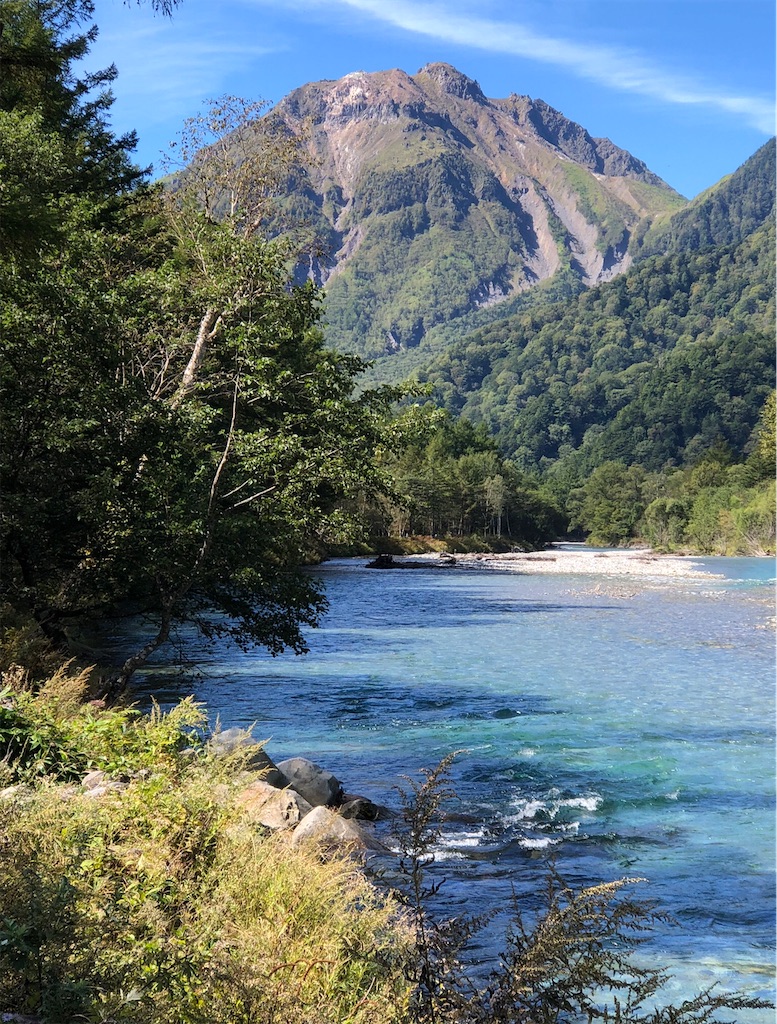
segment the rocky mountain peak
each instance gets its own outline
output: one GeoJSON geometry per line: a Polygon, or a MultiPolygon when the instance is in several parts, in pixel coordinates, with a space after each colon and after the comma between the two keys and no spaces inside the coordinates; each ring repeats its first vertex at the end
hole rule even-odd
{"type": "Polygon", "coordinates": [[[684,201],[641,162],[606,139],[596,138],[544,101],[516,93],[505,99],[487,99],[478,83],[446,62],[429,63],[412,76],[399,69],[352,73],[339,80],[310,83],[292,92],[275,110],[292,131],[299,131],[311,156],[309,168],[287,206],[314,228],[323,254],[304,269],[326,287],[329,328],[335,345],[371,356],[418,346],[436,326],[515,299],[524,291],[560,272],[589,287],[629,268],[633,236],[643,220],[676,208],[684,201]]]}
{"type": "Polygon", "coordinates": [[[463,99],[485,104],[487,100],[478,82],[470,78],[448,63],[442,62],[435,62],[426,65],[419,70],[416,77],[425,76],[433,81],[443,93],[463,99]]]}

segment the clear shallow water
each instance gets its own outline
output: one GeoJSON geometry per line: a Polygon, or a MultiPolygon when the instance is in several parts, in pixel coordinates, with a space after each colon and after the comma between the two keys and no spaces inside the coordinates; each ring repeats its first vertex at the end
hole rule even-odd
{"type": "MultiPolygon", "coordinates": [[[[224,727],[253,725],[276,760],[299,753],[332,770],[352,790],[395,805],[398,778],[434,765],[452,750],[463,750],[452,770],[461,809],[475,816],[476,824],[447,826],[439,861],[448,879],[444,892],[451,910],[506,909],[512,888],[531,910],[551,853],[566,881],[578,885],[630,875],[649,879],[641,892],[675,917],[678,925],[661,929],[642,954],[668,966],[677,977],[667,992],[675,1000],[713,982],[771,997],[774,959],[775,905],[775,734],[774,563],[767,559],[708,559],[709,580],[658,581],[566,576],[524,576],[485,570],[429,570],[376,572],[353,560],[328,563],[320,569],[332,605],[321,629],[310,633],[310,655],[273,658],[224,647],[207,652],[190,639],[185,650],[197,660],[202,677],[187,686],[176,682],[162,664],[147,675],[142,690],[166,702],[192,690],[224,727]]],[[[495,956],[503,915],[477,941],[474,955],[487,964],[495,956]]],[[[739,1015],[742,1020],[771,1022],[773,1011],[739,1015]]]]}

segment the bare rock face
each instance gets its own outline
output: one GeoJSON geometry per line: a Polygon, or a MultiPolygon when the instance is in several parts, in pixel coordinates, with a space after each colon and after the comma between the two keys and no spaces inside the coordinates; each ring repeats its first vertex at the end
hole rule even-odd
{"type": "Polygon", "coordinates": [[[332,807],[339,806],[342,801],[343,789],[341,782],[330,772],[304,758],[294,757],[281,762],[277,766],[289,786],[302,796],[313,807],[323,806],[332,807]]]}
{"type": "Polygon", "coordinates": [[[293,828],[312,810],[311,805],[292,789],[279,789],[260,779],[253,782],[237,796],[237,803],[241,805],[249,818],[270,829],[277,830],[293,828]]]}
{"type": "Polygon", "coordinates": [[[292,845],[307,843],[316,844],[330,850],[350,850],[358,852],[389,852],[365,827],[359,825],[355,820],[343,817],[337,813],[323,806],[314,808],[300,823],[293,832],[292,845]]]}

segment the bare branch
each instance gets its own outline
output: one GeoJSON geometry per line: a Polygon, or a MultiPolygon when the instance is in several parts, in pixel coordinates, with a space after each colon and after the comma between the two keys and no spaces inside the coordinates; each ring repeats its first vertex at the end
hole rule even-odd
{"type": "Polygon", "coordinates": [[[244,505],[248,504],[277,490],[278,485],[276,484],[254,494],[247,498],[243,499],[239,502],[235,503],[232,507],[233,510],[244,505]]]}

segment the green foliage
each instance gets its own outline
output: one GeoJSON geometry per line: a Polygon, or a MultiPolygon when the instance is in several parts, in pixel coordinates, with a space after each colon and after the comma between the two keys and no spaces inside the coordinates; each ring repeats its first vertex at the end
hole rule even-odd
{"type": "Polygon", "coordinates": [[[0,1004],[5,1012],[36,1013],[48,1024],[64,1024],[76,1019],[157,1024],[248,1024],[257,1020],[287,1024],[317,1022],[375,1024],[401,1020],[409,990],[404,976],[408,936],[391,900],[381,896],[347,860],[322,863],[315,851],[290,850],[286,841],[269,836],[248,818],[235,798],[241,787],[240,765],[181,755],[180,748],[191,743],[191,728],[203,724],[202,712],[188,701],[168,714],[141,715],[70,705],[70,713],[49,693],[16,695],[29,720],[56,721],[69,749],[79,748],[88,764],[98,764],[125,779],[124,789],[100,796],[29,774],[27,765],[9,756],[9,767],[36,784],[0,800],[0,1004]]]}
{"type": "Polygon", "coordinates": [[[694,497],[688,515],[684,538],[689,546],[708,553],[729,555],[746,554],[763,555],[775,550],[775,480],[744,489],[736,470],[742,467],[731,467],[721,485],[700,488],[694,497]]]}
{"type": "MultiPolygon", "coordinates": [[[[235,136],[254,115],[229,97],[189,126],[188,145],[231,131],[232,146],[209,145],[208,155],[165,196],[157,189],[129,188],[137,174],[109,161],[93,166],[92,136],[103,139],[105,103],[84,100],[88,84],[75,81],[71,67],[93,37],[87,32],[73,53],[62,40],[91,10],[90,4],[44,5],[11,11],[11,40],[33,27],[52,49],[58,99],[49,113],[32,108],[43,84],[32,71],[4,95],[8,110],[0,109],[0,161],[3,169],[1,234],[8,239],[0,254],[0,453],[2,598],[34,618],[49,638],[63,644],[70,624],[117,607],[146,613],[155,624],[146,644],[120,670],[111,688],[118,692],[145,658],[166,640],[175,621],[196,621],[207,634],[230,633],[240,642],[304,650],[301,628],[315,623],[325,603],[315,583],[296,569],[312,545],[349,538],[358,527],[344,500],[357,493],[386,490],[375,455],[386,442],[384,427],[396,388],[354,394],[360,360],[326,351],[319,328],[320,294],[311,286],[293,286],[288,241],[267,242],[256,230],[296,151],[282,133],[263,132],[264,150],[237,154],[235,136]]],[[[111,152],[126,161],[126,144],[105,138],[111,152]]]]}
{"type": "Polygon", "coordinates": [[[157,709],[145,716],[131,708],[106,711],[100,702],[83,702],[88,690],[90,670],[76,672],[67,664],[40,687],[33,686],[19,668],[5,673],[7,683],[0,692],[0,758],[7,781],[73,780],[92,770],[102,770],[122,777],[154,768],[172,771],[178,762],[179,751],[185,746],[201,746],[197,731],[205,722],[202,711],[190,700],[184,701],[166,716],[157,709]]]}
{"type": "Polygon", "coordinates": [[[81,64],[98,32],[92,22],[94,4],[89,0],[42,0],[33,4],[20,0],[1,0],[0,10],[3,32],[0,43],[3,71],[0,87],[0,111],[39,117],[43,133],[64,134],[72,141],[67,148],[69,177],[67,192],[121,193],[138,181],[141,172],[131,162],[128,155],[135,143],[134,133],[116,138],[107,125],[107,113],[112,102],[110,86],[117,73],[115,66],[92,73],[83,73],[81,64]]]}
{"type": "Polygon", "coordinates": [[[769,222],[736,247],[699,254],[654,257],[637,265],[628,273],[563,305],[540,307],[498,323],[456,343],[420,377],[433,382],[447,407],[488,425],[502,447],[525,470],[540,466],[560,473],[568,465],[580,478],[604,461],[638,462],[650,469],[697,461],[721,436],[741,458],[765,398],[773,386],[774,228],[769,222]]]}
{"type": "Polygon", "coordinates": [[[683,210],[668,219],[664,217],[656,220],[634,247],[641,258],[657,254],[700,250],[740,243],[773,214],[775,195],[775,140],[772,139],[761,147],[742,167],[695,199],[683,210]]]}
{"type": "Polygon", "coordinates": [[[777,393],[773,390],[768,396],[765,403],[752,440],[752,450],[748,460],[748,464],[757,479],[773,477],[777,460],[776,434],[777,430],[777,406],[775,400],[777,393]]]}
{"type": "Polygon", "coordinates": [[[640,466],[627,467],[623,462],[608,462],[596,467],[580,490],[571,492],[569,504],[573,510],[572,525],[581,527],[588,535],[589,544],[609,546],[622,544],[631,538],[645,509],[645,475],[640,466]]]}
{"type": "Polygon", "coordinates": [[[478,535],[508,539],[529,548],[538,547],[557,536],[564,527],[563,517],[554,503],[536,482],[502,458],[484,428],[476,428],[465,420],[455,421],[446,416],[430,435],[409,443],[402,455],[389,463],[394,491],[401,499],[385,506],[382,530],[392,536],[417,535],[455,537],[478,535]]]}

